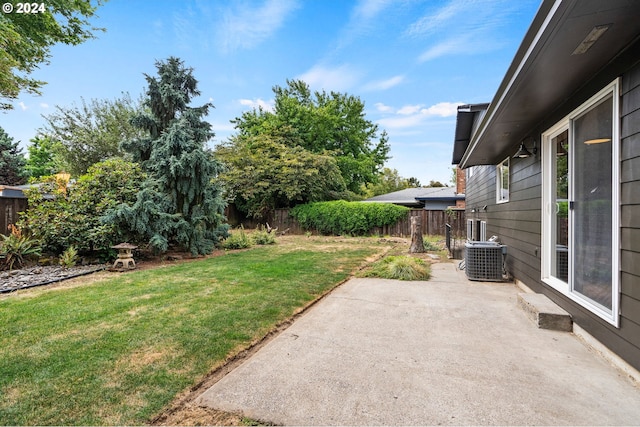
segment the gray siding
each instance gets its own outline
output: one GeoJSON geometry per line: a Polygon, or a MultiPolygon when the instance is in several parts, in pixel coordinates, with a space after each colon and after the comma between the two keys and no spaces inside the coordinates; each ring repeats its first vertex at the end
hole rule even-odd
{"type": "Polygon", "coordinates": [[[541,282],[541,160],[539,155],[524,159],[511,159],[510,176],[510,199],[508,203],[496,204],[496,177],[495,166],[477,166],[472,177],[467,174],[466,207],[467,218],[487,220],[487,236],[496,235],[508,246],[507,265],[509,273],[535,291],[544,293],[570,313],[576,323],[637,369],[640,369],[640,64],[630,65],[628,59],[624,68],[613,66],[597,76],[568,102],[549,115],[548,119],[532,132],[539,143],[541,132],[553,125],[616,77],[622,75],[621,97],[620,228],[621,289],[620,302],[620,327],[616,328],[541,282]]]}

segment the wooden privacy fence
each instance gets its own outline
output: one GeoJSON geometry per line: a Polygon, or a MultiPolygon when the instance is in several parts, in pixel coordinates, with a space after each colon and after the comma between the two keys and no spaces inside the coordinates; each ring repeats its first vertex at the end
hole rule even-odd
{"type": "MultiPolygon", "coordinates": [[[[382,227],[377,227],[371,230],[369,234],[374,235],[386,235],[398,237],[406,237],[410,236],[410,216],[420,216],[424,235],[445,235],[446,224],[450,224],[453,236],[462,236],[466,235],[465,214],[464,210],[454,210],[450,211],[436,210],[413,209],[408,212],[406,216],[393,225],[382,227]]],[[[276,228],[277,226],[279,232],[286,231],[287,234],[303,234],[306,232],[294,218],[289,215],[289,209],[277,209],[270,214],[268,222],[271,227],[276,228]]],[[[241,222],[245,228],[255,228],[261,225],[251,220],[242,220],[241,222]]]]}
{"type": "Polygon", "coordinates": [[[14,224],[18,219],[18,213],[27,209],[27,198],[10,198],[0,197],[0,234],[6,235],[10,235],[9,225],[14,224]]]}

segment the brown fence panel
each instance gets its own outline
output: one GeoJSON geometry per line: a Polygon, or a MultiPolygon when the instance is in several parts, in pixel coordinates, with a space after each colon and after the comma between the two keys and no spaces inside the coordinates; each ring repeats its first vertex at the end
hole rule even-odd
{"type": "Polygon", "coordinates": [[[18,213],[25,211],[27,207],[27,199],[11,198],[0,198],[0,234],[6,235],[10,235],[9,225],[17,223],[18,218],[18,213]]]}

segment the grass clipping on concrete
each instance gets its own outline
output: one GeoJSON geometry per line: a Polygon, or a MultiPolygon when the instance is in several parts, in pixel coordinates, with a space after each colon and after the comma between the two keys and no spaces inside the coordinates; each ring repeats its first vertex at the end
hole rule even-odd
{"type": "Polygon", "coordinates": [[[419,258],[403,255],[401,256],[388,256],[372,264],[372,266],[361,273],[361,277],[374,277],[387,279],[404,280],[410,281],[415,280],[428,280],[430,277],[430,265],[419,258]]]}

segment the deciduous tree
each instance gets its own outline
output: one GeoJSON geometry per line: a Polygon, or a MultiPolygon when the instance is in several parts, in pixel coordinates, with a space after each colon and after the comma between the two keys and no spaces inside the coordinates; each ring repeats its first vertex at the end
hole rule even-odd
{"type": "Polygon", "coordinates": [[[132,101],[128,94],[124,93],[122,97],[111,100],[104,100],[92,99],[89,103],[81,98],[81,105],[73,105],[69,107],[56,106],[56,111],[46,116],[47,125],[40,132],[57,142],[54,148],[64,170],[75,176],[83,175],[91,165],[112,157],[122,157],[125,153],[119,148],[122,142],[142,134],[131,122],[132,118],[140,113],[141,107],[138,102],[132,101]]]}
{"type": "Polygon", "coordinates": [[[77,45],[94,37],[94,32],[103,30],[90,26],[89,20],[103,1],[99,0],[59,0],[34,3],[28,2],[20,3],[13,0],[4,3],[7,8],[12,8],[11,12],[6,8],[0,15],[0,109],[12,109],[12,104],[2,101],[16,99],[21,91],[38,94],[45,82],[29,77],[31,73],[41,65],[49,62],[51,46],[58,44],[77,45]],[[18,13],[18,7],[28,8],[28,12],[35,8],[37,13],[18,13]]]}
{"type": "Polygon", "coordinates": [[[365,193],[366,197],[372,197],[397,191],[409,188],[408,180],[400,176],[398,171],[396,169],[384,168],[377,178],[377,182],[368,184],[365,193]]]}
{"type": "Polygon", "coordinates": [[[291,146],[298,145],[313,153],[321,154],[330,153],[336,160],[347,189],[355,194],[361,194],[365,185],[375,181],[384,163],[389,158],[388,136],[384,130],[378,135],[379,129],[377,125],[365,118],[364,104],[358,97],[336,92],[317,91],[312,93],[308,85],[300,80],[287,80],[287,87],[274,86],[275,102],[274,113],[260,109],[247,112],[233,121],[240,136],[257,136],[265,133],[273,135],[275,129],[286,129],[282,132],[283,142],[291,146]]]}
{"type": "Polygon", "coordinates": [[[331,200],[345,197],[346,188],[335,158],[326,154],[317,154],[298,146],[287,146],[281,138],[265,134],[258,136],[248,136],[238,135],[233,137],[226,143],[217,148],[216,155],[226,166],[226,171],[221,175],[228,196],[240,210],[255,218],[263,218],[271,209],[296,206],[296,204],[314,201],[331,200]]]}
{"type": "Polygon", "coordinates": [[[59,163],[54,152],[56,144],[50,137],[39,135],[30,140],[31,144],[27,146],[27,149],[29,154],[25,168],[31,178],[36,179],[41,177],[55,174],[61,170],[59,163]]]}

